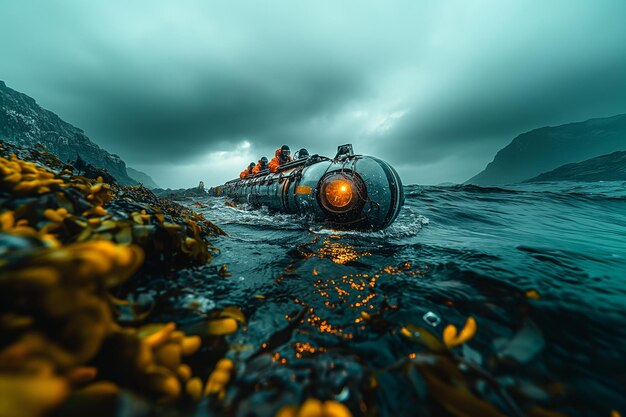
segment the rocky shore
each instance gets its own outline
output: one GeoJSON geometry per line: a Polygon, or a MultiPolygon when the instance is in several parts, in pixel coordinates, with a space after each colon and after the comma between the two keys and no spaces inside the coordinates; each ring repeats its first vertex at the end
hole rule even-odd
{"type": "Polygon", "coordinates": [[[173,202],[159,198],[142,186],[124,186],[78,175],[75,168],[61,161],[43,148],[27,149],[0,142],[0,416],[77,415],[117,415],[122,404],[135,415],[146,415],[157,404],[196,402],[206,397],[218,402],[233,373],[233,363],[224,357],[224,336],[236,331],[245,320],[239,308],[234,306],[210,312],[186,334],[173,323],[153,323],[149,312],[118,296],[134,281],[151,274],[164,274],[171,270],[205,264],[210,261],[213,249],[210,238],[225,233],[200,215],[173,202]]]}

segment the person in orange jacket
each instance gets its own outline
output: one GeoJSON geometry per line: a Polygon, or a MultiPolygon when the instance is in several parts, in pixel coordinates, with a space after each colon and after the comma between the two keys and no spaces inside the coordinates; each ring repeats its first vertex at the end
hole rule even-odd
{"type": "Polygon", "coordinates": [[[268,168],[268,161],[267,157],[264,156],[259,160],[257,164],[254,168],[252,173],[255,175],[264,170],[268,168]]]}
{"type": "Polygon", "coordinates": [[[243,179],[248,175],[253,173],[253,170],[255,166],[255,162],[251,162],[247,168],[243,170],[240,174],[240,179],[243,179]]]}
{"type": "Polygon", "coordinates": [[[275,157],[269,162],[268,167],[272,173],[276,173],[279,166],[280,166],[292,161],[290,149],[287,145],[283,145],[281,148],[277,149],[275,153],[275,157]]]}

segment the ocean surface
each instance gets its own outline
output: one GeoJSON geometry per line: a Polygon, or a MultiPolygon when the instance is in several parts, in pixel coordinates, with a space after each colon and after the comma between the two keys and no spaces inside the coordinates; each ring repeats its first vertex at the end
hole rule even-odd
{"type": "MultiPolygon", "coordinates": [[[[227,205],[224,197],[196,201],[204,207],[188,203],[229,234],[213,241],[219,250],[210,266],[183,271],[177,279],[162,285],[172,290],[171,302],[182,310],[190,304],[201,313],[229,305],[241,306],[248,320],[246,328],[230,337],[228,354],[238,366],[238,388],[228,394],[237,416],[272,415],[281,404],[295,403],[306,397],[333,399],[347,404],[358,415],[405,416],[456,415],[445,402],[457,405],[472,415],[495,415],[479,407],[486,401],[506,416],[533,415],[609,416],[614,409],[626,416],[626,183],[549,183],[487,188],[472,186],[405,186],[406,203],[394,225],[381,232],[339,232],[326,229],[302,217],[227,205]],[[477,321],[476,335],[437,363],[428,335],[441,339],[444,327],[451,323],[461,330],[469,316],[477,321]],[[251,357],[272,337],[268,353],[251,357]],[[224,264],[231,276],[219,277],[215,271],[224,264]],[[445,367],[452,363],[454,378],[445,367]]],[[[195,319],[172,311],[182,321],[195,319]]]]}

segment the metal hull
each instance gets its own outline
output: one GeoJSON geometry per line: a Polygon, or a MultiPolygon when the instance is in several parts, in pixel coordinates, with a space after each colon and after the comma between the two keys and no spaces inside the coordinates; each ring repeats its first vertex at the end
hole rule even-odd
{"type": "Polygon", "coordinates": [[[240,203],[248,203],[254,206],[266,206],[272,210],[283,212],[310,215],[316,220],[338,229],[362,229],[381,230],[392,224],[404,203],[404,194],[400,178],[394,169],[384,161],[370,156],[352,155],[336,160],[314,156],[305,162],[292,167],[286,166],[282,172],[261,174],[241,180],[234,180],[213,189],[214,194],[228,196],[240,203]],[[322,191],[332,181],[349,185],[350,201],[344,207],[334,207],[328,198],[330,190],[322,191]]]}

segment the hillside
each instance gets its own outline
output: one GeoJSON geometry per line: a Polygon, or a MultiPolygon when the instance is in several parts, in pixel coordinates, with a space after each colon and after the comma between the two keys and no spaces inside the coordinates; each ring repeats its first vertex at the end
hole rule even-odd
{"type": "Polygon", "coordinates": [[[606,155],[604,155],[576,163],[567,164],[559,167],[553,170],[539,175],[524,182],[559,181],[583,181],[587,182],[604,181],[626,181],[626,151],[619,151],[606,155]]]}
{"type": "Polygon", "coordinates": [[[583,161],[598,156],[621,150],[626,149],[626,113],[612,117],[593,119],[584,122],[572,123],[554,127],[545,127],[533,130],[518,136],[507,146],[498,152],[492,162],[481,172],[466,182],[471,184],[482,185],[491,185],[521,182],[566,164],[578,161],[583,161]]]}
{"type": "Polygon", "coordinates": [[[125,162],[117,155],[109,153],[91,141],[82,130],[64,121],[55,114],[39,106],[33,98],[7,87],[4,82],[0,80],[0,139],[16,145],[31,148],[38,143],[44,145],[50,153],[54,154],[64,161],[75,160],[78,154],[86,162],[98,168],[105,168],[120,184],[129,185],[137,182],[128,175],[125,162]]]}
{"type": "Polygon", "coordinates": [[[129,177],[133,179],[142,184],[148,188],[153,189],[160,188],[158,184],[147,174],[127,166],[126,170],[129,177]]]}

